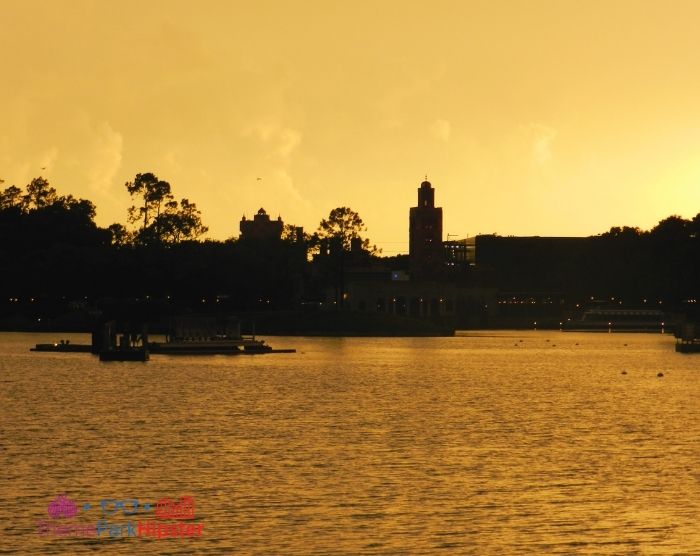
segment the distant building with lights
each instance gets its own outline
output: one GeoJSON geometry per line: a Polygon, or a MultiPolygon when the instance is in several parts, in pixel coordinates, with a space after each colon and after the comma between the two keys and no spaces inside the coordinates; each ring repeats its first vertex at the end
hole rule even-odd
{"type": "Polygon", "coordinates": [[[444,255],[444,265],[450,269],[457,270],[465,270],[470,266],[475,266],[475,257],[476,237],[461,239],[449,240],[443,241],[444,255]]]}

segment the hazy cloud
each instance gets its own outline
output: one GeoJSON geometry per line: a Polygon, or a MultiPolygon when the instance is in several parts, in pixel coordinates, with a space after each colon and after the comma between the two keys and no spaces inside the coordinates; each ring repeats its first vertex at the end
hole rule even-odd
{"type": "Polygon", "coordinates": [[[552,149],[552,144],[557,135],[557,131],[550,127],[540,124],[532,124],[530,127],[533,133],[534,137],[532,144],[532,158],[535,164],[542,166],[548,163],[553,158],[552,149]]]}
{"type": "Polygon", "coordinates": [[[173,150],[170,150],[164,154],[163,159],[165,166],[172,172],[181,173],[183,169],[180,159],[181,157],[179,153],[173,150]]]}
{"type": "Polygon", "coordinates": [[[278,170],[276,173],[277,183],[278,187],[285,196],[290,197],[294,201],[309,204],[303,198],[299,190],[295,187],[293,178],[284,170],[278,170]]]}
{"type": "Polygon", "coordinates": [[[270,152],[285,160],[288,160],[301,142],[302,136],[301,132],[293,128],[285,127],[274,123],[266,122],[264,123],[259,123],[251,128],[244,130],[243,135],[248,136],[253,135],[270,148],[270,152]]]}
{"type": "Polygon", "coordinates": [[[105,121],[92,130],[91,147],[86,161],[88,184],[90,188],[96,191],[105,192],[111,189],[114,184],[114,179],[121,165],[122,161],[123,138],[121,134],[117,132],[105,121]]]}
{"type": "Polygon", "coordinates": [[[279,133],[279,146],[277,151],[280,156],[284,158],[289,158],[298,145],[300,144],[302,136],[300,132],[296,130],[288,128],[284,128],[279,133]]]}
{"type": "Polygon", "coordinates": [[[451,133],[451,125],[449,121],[442,119],[437,119],[432,125],[430,129],[432,134],[438,139],[444,142],[449,142],[451,133]]]}

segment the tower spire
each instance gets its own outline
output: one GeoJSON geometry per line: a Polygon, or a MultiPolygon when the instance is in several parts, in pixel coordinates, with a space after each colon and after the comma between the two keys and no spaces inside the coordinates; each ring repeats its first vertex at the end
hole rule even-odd
{"type": "Polygon", "coordinates": [[[409,252],[411,273],[412,277],[424,278],[434,275],[440,268],[443,258],[442,235],[442,208],[435,206],[435,191],[430,182],[427,182],[427,173],[424,180],[418,189],[418,202],[416,207],[410,208],[409,217],[409,252]]]}

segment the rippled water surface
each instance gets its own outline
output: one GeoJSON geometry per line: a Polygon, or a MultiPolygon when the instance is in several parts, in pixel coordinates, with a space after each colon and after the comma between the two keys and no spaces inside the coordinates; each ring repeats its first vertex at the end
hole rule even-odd
{"type": "MultiPolygon", "coordinates": [[[[671,336],[542,332],[498,332],[443,338],[362,339],[268,338],[273,347],[295,347],[299,353],[254,356],[174,357],[154,355],[149,363],[101,363],[89,354],[29,353],[32,344],[56,340],[56,335],[0,333],[0,460],[3,477],[0,486],[0,553],[41,554],[110,552],[137,554],[700,554],[700,355],[676,355],[671,336]],[[95,523],[102,518],[101,499],[138,499],[140,503],[189,494],[196,500],[196,522],[204,525],[201,538],[162,539],[136,538],[59,538],[37,534],[37,522],[48,519],[47,505],[59,493],[97,507],[80,512],[75,521],[95,523]]],[[[126,517],[119,511],[105,518],[116,524],[155,518],[153,513],[126,517]]],[[[72,342],[88,341],[86,335],[71,335],[72,342]]]]}

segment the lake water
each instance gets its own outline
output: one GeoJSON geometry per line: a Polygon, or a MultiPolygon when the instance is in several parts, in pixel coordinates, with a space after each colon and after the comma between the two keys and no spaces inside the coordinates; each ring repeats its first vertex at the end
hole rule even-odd
{"type": "Polygon", "coordinates": [[[483,332],[448,338],[268,338],[274,348],[294,347],[299,353],[254,356],[174,357],[154,355],[149,363],[101,363],[89,354],[29,353],[29,346],[62,338],[87,342],[87,335],[0,334],[0,460],[3,477],[0,487],[0,554],[81,554],[102,551],[135,554],[700,554],[700,355],[676,355],[670,335],[584,334],[553,332],[483,332]],[[201,537],[168,538],[117,536],[82,538],[38,534],[37,523],[49,520],[47,505],[61,492],[79,504],[78,516],[58,522],[127,524],[156,519],[143,504],[188,495],[194,498],[201,537]],[[127,516],[110,501],[101,511],[101,500],[139,500],[138,514],[127,516]]]}

